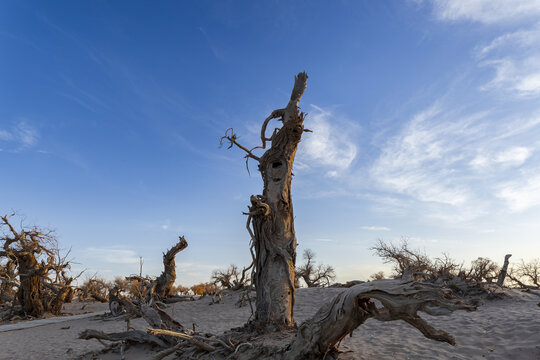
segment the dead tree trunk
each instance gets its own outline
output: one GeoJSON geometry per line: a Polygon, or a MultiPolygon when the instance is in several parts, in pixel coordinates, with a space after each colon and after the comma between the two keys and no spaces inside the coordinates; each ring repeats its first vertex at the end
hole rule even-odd
{"type": "Polygon", "coordinates": [[[508,271],[509,262],[509,258],[513,255],[509,254],[507,254],[505,257],[503,266],[500,271],[498,276],[497,285],[502,287],[508,271]]]}
{"type": "Polygon", "coordinates": [[[247,152],[246,159],[250,158],[259,162],[258,167],[264,183],[263,195],[251,196],[251,206],[249,207],[248,230],[252,236],[252,247],[255,251],[253,279],[257,294],[255,322],[265,326],[271,324],[280,327],[292,326],[294,322],[293,316],[295,280],[296,241],[291,190],[292,169],[296,151],[302,135],[305,130],[303,126],[304,114],[299,112],[299,103],[307,84],[307,74],[303,72],[296,76],[290,100],[286,108],[275,110],[264,122],[261,129],[262,145],[249,150],[236,141],[236,135],[230,128],[222,139],[230,142],[230,148],[234,145],[247,152]],[[283,124],[281,128],[274,131],[270,138],[266,138],[266,128],[271,119],[279,119],[283,124]],[[266,149],[267,140],[271,142],[271,146],[260,158],[253,154],[254,149],[266,149]]]}
{"type": "Polygon", "coordinates": [[[183,250],[189,245],[183,236],[179,237],[179,242],[165,253],[163,254],[163,258],[164,270],[160,276],[156,280],[156,285],[153,293],[163,298],[165,298],[171,295],[172,288],[176,279],[176,271],[175,258],[176,254],[183,250]]]}
{"type": "Polygon", "coordinates": [[[20,304],[22,305],[24,312],[28,315],[35,317],[43,315],[45,309],[43,304],[41,287],[41,281],[43,274],[40,268],[40,265],[33,254],[28,253],[18,257],[19,267],[20,284],[17,296],[20,304]]]}

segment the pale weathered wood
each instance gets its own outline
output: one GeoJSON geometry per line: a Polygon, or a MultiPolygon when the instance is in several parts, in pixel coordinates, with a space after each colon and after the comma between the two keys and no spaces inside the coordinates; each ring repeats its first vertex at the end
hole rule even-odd
{"type": "Polygon", "coordinates": [[[180,339],[185,340],[195,345],[203,350],[210,352],[215,350],[215,347],[193,337],[184,333],[161,329],[148,328],[147,330],[149,334],[156,335],[163,335],[175,337],[180,339]]]}
{"type": "Polygon", "coordinates": [[[285,355],[285,359],[317,359],[334,350],[340,341],[368,319],[372,317],[380,321],[403,320],[420,330],[424,336],[434,340],[455,344],[454,338],[444,331],[433,328],[416,313],[420,311],[433,315],[446,315],[457,309],[474,310],[475,307],[465,304],[451,294],[450,290],[443,289],[412,281],[405,282],[401,280],[378,280],[354,286],[336,296],[332,301],[326,304],[310,319],[305,322],[299,327],[298,332],[285,355]],[[379,300],[384,307],[378,309],[371,299],[379,300]]]}

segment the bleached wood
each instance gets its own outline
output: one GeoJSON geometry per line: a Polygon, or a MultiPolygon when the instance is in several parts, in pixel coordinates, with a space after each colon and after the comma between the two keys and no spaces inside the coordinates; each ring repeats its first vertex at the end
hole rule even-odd
{"type": "Polygon", "coordinates": [[[341,340],[369,318],[374,318],[381,321],[403,320],[421,331],[423,335],[431,339],[455,345],[455,339],[445,331],[436,329],[431,326],[416,313],[420,311],[433,315],[446,315],[456,310],[474,310],[475,307],[465,304],[454,296],[449,290],[434,287],[414,281],[405,282],[401,280],[377,280],[371,282],[357,285],[338,295],[330,302],[324,305],[315,315],[300,326],[297,334],[285,355],[285,359],[289,360],[304,359],[318,359],[334,349],[341,340]],[[372,299],[380,301],[383,306],[378,309],[372,299]]]}
{"type": "Polygon", "coordinates": [[[215,350],[215,347],[197,339],[189,335],[182,333],[168,330],[160,329],[148,328],[147,330],[149,334],[154,335],[163,335],[170,336],[182,339],[187,341],[206,351],[210,352],[215,350]]]}

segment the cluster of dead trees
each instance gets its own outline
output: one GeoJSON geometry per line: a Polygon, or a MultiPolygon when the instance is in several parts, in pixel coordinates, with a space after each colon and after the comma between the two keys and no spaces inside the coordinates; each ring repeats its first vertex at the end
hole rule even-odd
{"type": "Polygon", "coordinates": [[[63,304],[71,301],[76,296],[81,300],[94,300],[102,302],[109,302],[121,296],[136,301],[172,301],[182,293],[187,293],[188,289],[175,286],[176,272],[175,256],[188,246],[184,237],[180,237],[178,242],[163,254],[164,269],[160,276],[153,278],[136,275],[124,278],[118,277],[111,283],[94,275],[75,287],[75,280],[81,276],[82,272],[74,276],[70,274],[71,262],[68,258],[69,252],[62,256],[58,246],[57,240],[52,231],[45,231],[37,227],[26,227],[21,222],[19,226],[14,225],[14,214],[0,217],[0,320],[5,320],[15,316],[24,317],[40,317],[47,311],[56,315],[60,313],[63,304]]]}
{"type": "MultiPolygon", "coordinates": [[[[540,289],[540,259],[536,259],[527,263],[522,260],[518,263],[510,266],[510,254],[506,255],[502,267],[488,258],[480,257],[472,261],[468,267],[463,263],[459,263],[446,254],[432,260],[424,253],[416,249],[412,249],[406,239],[402,239],[399,244],[386,243],[380,239],[372,249],[378,256],[382,258],[384,262],[393,264],[393,272],[392,277],[401,277],[407,274],[411,274],[417,279],[441,283],[445,282],[461,293],[465,293],[476,285],[485,284],[495,284],[502,288],[504,284],[525,289],[540,289]]],[[[375,280],[384,278],[384,272],[378,272],[370,277],[375,280]]]]}
{"type": "MultiPolygon", "coordinates": [[[[301,287],[302,283],[307,287],[328,287],[334,281],[336,276],[334,268],[330,265],[318,264],[315,259],[316,255],[311,249],[306,249],[303,253],[304,263],[295,267],[295,288],[301,287]]],[[[220,269],[212,271],[211,279],[212,283],[203,283],[196,286],[196,291],[192,289],[197,295],[201,294],[201,288],[205,288],[209,292],[216,289],[210,285],[212,284],[217,287],[217,290],[231,290],[236,291],[247,287],[251,287],[251,277],[249,271],[253,267],[253,262],[251,265],[240,270],[236,265],[232,264],[226,269],[220,269]]]]}
{"type": "Polygon", "coordinates": [[[49,312],[59,314],[65,302],[70,302],[75,294],[72,284],[81,274],[74,276],[70,275],[71,262],[68,258],[69,252],[62,256],[58,246],[57,240],[52,231],[45,231],[37,227],[25,227],[21,221],[18,227],[13,221],[15,214],[0,216],[0,315],[2,320],[8,319],[15,316],[24,317],[30,316],[37,317],[49,312]]]}

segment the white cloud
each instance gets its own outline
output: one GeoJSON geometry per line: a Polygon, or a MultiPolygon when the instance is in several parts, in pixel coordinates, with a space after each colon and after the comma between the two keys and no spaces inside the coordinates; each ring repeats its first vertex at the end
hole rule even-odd
{"type": "Polygon", "coordinates": [[[499,153],[495,158],[495,162],[500,163],[516,166],[522,165],[527,159],[531,155],[532,151],[528,148],[524,147],[513,147],[499,153]]]}
{"type": "Polygon", "coordinates": [[[362,226],[361,229],[371,231],[390,231],[391,229],[387,227],[381,226],[362,226]]]}
{"type": "Polygon", "coordinates": [[[324,110],[314,105],[311,105],[315,111],[309,114],[305,124],[306,127],[314,132],[305,135],[301,143],[302,151],[298,151],[298,162],[294,165],[298,169],[304,169],[314,167],[322,167],[327,169],[325,175],[329,177],[337,177],[342,172],[350,167],[357,154],[357,147],[351,139],[350,135],[356,130],[357,126],[345,120],[338,117],[330,111],[324,110]]]}
{"type": "Polygon", "coordinates": [[[432,0],[435,14],[440,20],[453,21],[465,20],[479,22],[487,24],[513,22],[540,15],[540,0],[432,0]]]}
{"type": "Polygon", "coordinates": [[[491,169],[492,167],[497,165],[502,166],[520,166],[533,154],[533,149],[521,146],[513,146],[492,155],[483,153],[478,154],[469,164],[476,170],[484,170],[491,169]]]}
{"type": "Polygon", "coordinates": [[[540,175],[534,175],[534,173],[538,174],[538,171],[531,173],[525,172],[519,179],[501,184],[498,190],[497,196],[503,199],[507,202],[509,207],[512,212],[520,212],[532,207],[540,205],[540,175]]]}

